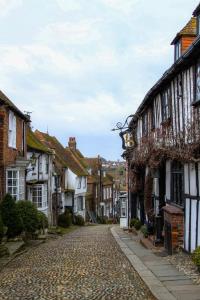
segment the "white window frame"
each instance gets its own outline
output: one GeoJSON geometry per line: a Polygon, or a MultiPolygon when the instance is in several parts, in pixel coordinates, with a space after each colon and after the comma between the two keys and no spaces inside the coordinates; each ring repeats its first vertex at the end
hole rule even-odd
{"type": "Polygon", "coordinates": [[[81,189],[81,182],[82,178],[80,177],[78,177],[77,180],[77,189],[81,189]]]}
{"type": "Polygon", "coordinates": [[[179,40],[175,45],[175,61],[179,59],[181,56],[181,41],[179,40]]]}
{"type": "Polygon", "coordinates": [[[19,170],[15,169],[7,169],[6,172],[6,192],[10,194],[13,198],[15,200],[19,200],[19,170]],[[13,175],[14,173],[16,173],[16,177],[14,176],[13,175]],[[11,174],[10,174],[12,171],[12,176],[11,174]],[[16,181],[16,185],[15,183],[16,181]],[[15,189],[17,190],[14,190],[15,189]]]}
{"type": "Polygon", "coordinates": [[[38,209],[40,209],[44,207],[44,206],[46,207],[47,205],[44,205],[43,200],[43,186],[41,185],[34,185],[34,186],[30,188],[31,198],[32,203],[35,204],[38,209]],[[36,194],[34,195],[33,196],[33,191],[36,191],[36,194]],[[40,196],[41,200],[39,202],[38,199],[40,196]],[[35,196],[35,200],[34,198],[35,196]]]}
{"type": "Polygon", "coordinates": [[[12,148],[15,148],[16,150],[16,126],[17,122],[16,121],[16,117],[12,111],[9,111],[8,133],[8,146],[12,148]]]}

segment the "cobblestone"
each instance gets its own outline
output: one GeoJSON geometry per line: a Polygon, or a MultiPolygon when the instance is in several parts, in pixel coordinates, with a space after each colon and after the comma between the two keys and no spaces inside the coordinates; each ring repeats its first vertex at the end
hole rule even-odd
{"type": "Polygon", "coordinates": [[[0,273],[0,300],[31,300],[35,299],[44,300],[64,300],[89,299],[93,300],[100,299],[104,300],[117,299],[129,300],[132,299],[142,299],[149,300],[154,299],[150,292],[118,247],[110,232],[109,226],[105,225],[99,226],[91,226],[81,228],[57,240],[50,241],[37,247],[18,257],[3,269],[0,273]]]}

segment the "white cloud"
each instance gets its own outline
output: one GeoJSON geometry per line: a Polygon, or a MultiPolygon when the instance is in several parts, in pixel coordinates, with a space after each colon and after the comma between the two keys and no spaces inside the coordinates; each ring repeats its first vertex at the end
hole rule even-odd
{"type": "Polygon", "coordinates": [[[100,20],[98,19],[92,19],[88,20],[84,20],[67,22],[61,22],[53,23],[48,25],[43,29],[41,31],[39,35],[38,40],[43,43],[47,43],[53,45],[60,43],[67,45],[71,45],[72,44],[76,45],[83,44],[87,44],[92,41],[93,42],[94,42],[100,39],[100,33],[96,28],[98,22],[99,24],[100,20]]]}
{"type": "Polygon", "coordinates": [[[81,7],[80,3],[76,0],[56,0],[57,3],[60,8],[61,9],[66,12],[70,11],[79,10],[81,7]]]}
{"type": "Polygon", "coordinates": [[[11,11],[18,7],[22,5],[22,0],[0,0],[0,15],[3,16],[7,16],[10,12],[11,11]]]}
{"type": "Polygon", "coordinates": [[[33,103],[31,108],[34,112],[33,118],[34,120],[34,124],[40,123],[40,121],[45,114],[47,105],[48,105],[48,114],[45,119],[50,127],[54,119],[54,129],[61,130],[63,129],[63,124],[65,124],[68,131],[72,131],[81,134],[88,133],[95,134],[107,134],[109,130],[115,124],[115,120],[120,120],[122,115],[125,116],[130,113],[132,107],[131,103],[121,104],[117,101],[113,95],[104,93],[100,93],[93,98],[88,97],[85,101],[75,100],[71,99],[68,101],[62,98],[55,98],[53,102],[50,102],[48,98],[43,97],[43,101],[39,103],[33,103]]]}
{"type": "Polygon", "coordinates": [[[133,11],[135,7],[135,5],[140,1],[138,0],[99,0],[102,2],[106,5],[112,9],[120,12],[126,14],[131,14],[133,11]]]}

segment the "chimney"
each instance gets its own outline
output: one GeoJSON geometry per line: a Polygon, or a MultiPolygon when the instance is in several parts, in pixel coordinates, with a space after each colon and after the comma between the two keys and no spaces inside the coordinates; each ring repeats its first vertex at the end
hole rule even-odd
{"type": "Polygon", "coordinates": [[[172,45],[174,45],[174,57],[175,61],[179,59],[187,50],[191,45],[193,43],[197,36],[197,21],[196,17],[192,17],[188,23],[186,25],[176,36],[173,40],[171,44],[172,45]]]}
{"type": "Polygon", "coordinates": [[[74,150],[75,152],[76,148],[76,138],[74,137],[69,137],[68,145],[70,149],[74,150]]]}

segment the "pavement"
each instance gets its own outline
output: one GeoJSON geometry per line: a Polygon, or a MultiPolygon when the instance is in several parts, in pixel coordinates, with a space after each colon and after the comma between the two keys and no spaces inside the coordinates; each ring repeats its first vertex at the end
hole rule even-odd
{"type": "Polygon", "coordinates": [[[0,300],[74,300],[78,299],[82,300],[86,299],[97,300],[129,300],[133,299],[144,300],[155,300],[154,296],[123,253],[113,237],[109,225],[101,225],[97,226],[85,226],[74,231],[55,240],[50,240],[31,249],[17,257],[4,267],[0,273],[0,300]]]}
{"type": "Polygon", "coordinates": [[[156,255],[149,249],[144,248],[140,243],[137,236],[123,231],[119,226],[115,226],[110,229],[115,239],[122,251],[148,287],[154,296],[159,300],[173,300],[177,299],[184,300],[200,300],[200,286],[194,284],[190,278],[184,273],[178,270],[171,264],[162,258],[156,255]]]}

